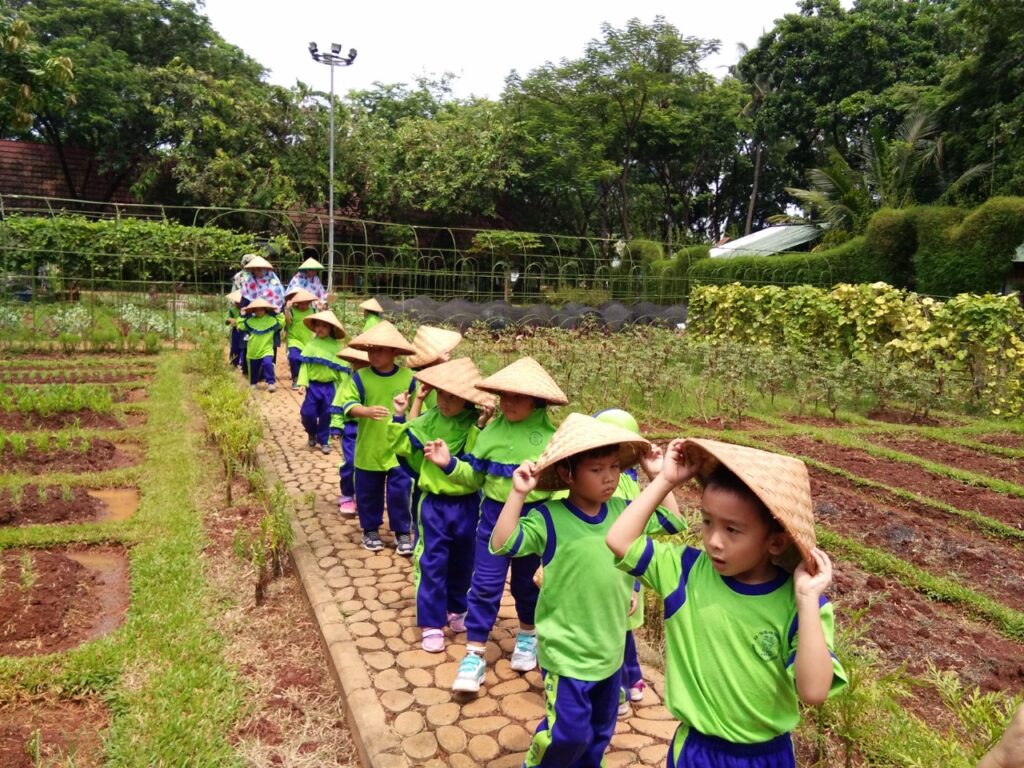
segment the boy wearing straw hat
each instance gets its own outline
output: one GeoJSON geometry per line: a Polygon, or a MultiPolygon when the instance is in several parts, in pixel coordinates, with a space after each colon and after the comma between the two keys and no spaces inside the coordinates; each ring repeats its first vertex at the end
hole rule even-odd
{"type": "MultiPolygon", "coordinates": [[[[514,471],[512,489],[490,536],[492,552],[518,557],[540,555],[544,564],[544,583],[536,610],[540,664],[545,680],[546,716],[537,729],[524,761],[524,766],[600,766],[616,725],[629,605],[633,594],[633,579],[615,567],[614,559],[603,540],[629,502],[617,494],[623,471],[636,464],[642,454],[652,452],[652,445],[633,432],[574,412],[563,422],[536,463],[527,460],[514,471]],[[546,500],[521,517],[527,495],[537,489],[568,489],[567,498],[546,500]]],[[[660,508],[659,517],[672,523],[664,527],[656,517],[647,524],[648,532],[676,532],[686,525],[667,508],[660,508]]]]}
{"type": "Polygon", "coordinates": [[[225,315],[225,324],[231,326],[229,344],[229,364],[233,367],[243,367],[243,372],[247,372],[244,361],[245,353],[245,347],[244,334],[236,325],[241,316],[240,307],[242,297],[240,291],[232,291],[225,297],[230,304],[225,315]]]}
{"type": "Polygon", "coordinates": [[[359,304],[359,308],[363,310],[365,320],[363,330],[364,334],[382,321],[383,308],[375,298],[371,298],[359,304]]]}
{"type": "Polygon", "coordinates": [[[335,397],[330,407],[331,417],[331,435],[339,437],[342,459],[339,469],[340,494],[339,499],[339,514],[350,517],[356,514],[354,482],[354,455],[357,432],[357,419],[344,415],[342,397],[349,379],[353,372],[370,366],[367,352],[349,347],[345,347],[336,355],[349,365],[344,368],[343,377],[338,384],[335,397]]]}
{"type": "Polygon", "coordinates": [[[846,685],[845,672],[832,652],[834,609],[823,593],[832,579],[832,563],[816,546],[809,482],[805,464],[797,459],[712,440],[687,439],[670,442],[661,471],[615,523],[606,539],[619,568],[637,577],[664,599],[666,648],[666,707],[680,722],[669,751],[668,766],[755,766],[767,768],[794,768],[795,762],[790,732],[799,722],[799,702],[815,706],[846,685]],[[702,483],[703,550],[656,542],[643,535],[643,528],[659,498],[695,476],[702,483]],[[775,564],[790,557],[800,560],[792,574],[775,564]]]}
{"type": "Polygon", "coordinates": [[[336,393],[336,386],[348,369],[337,361],[337,354],[341,346],[339,339],[345,336],[344,328],[332,311],[326,310],[303,318],[303,323],[314,335],[304,346],[301,353],[297,385],[306,387],[306,392],[300,411],[300,418],[308,436],[308,447],[315,448],[318,444],[325,455],[330,453],[330,428],[331,416],[330,409],[336,393]]]}
{"type": "MultiPolygon", "coordinates": [[[[480,376],[473,362],[465,357],[429,367],[416,377],[437,393],[437,405],[406,424],[395,422],[391,428],[397,457],[416,479],[418,504],[415,516],[417,533],[414,555],[417,624],[422,630],[421,646],[426,652],[441,653],[445,646],[443,627],[447,625],[455,632],[463,631],[474,558],[474,540],[480,500],[479,491],[470,491],[451,481],[441,468],[423,458],[424,446],[435,440],[443,440],[451,456],[462,456],[471,450],[493,404],[490,396],[475,388],[480,376]]],[[[410,398],[404,393],[395,398],[395,420],[403,418],[410,398]]]]}
{"type": "MultiPolygon", "coordinates": [[[[519,621],[519,629],[510,663],[512,670],[529,671],[537,666],[537,639],[534,622],[538,591],[532,577],[540,563],[538,557],[514,559],[490,552],[489,543],[495,522],[511,490],[511,475],[518,465],[539,456],[555,431],[547,412],[547,404],[564,405],[569,401],[546,371],[532,358],[524,357],[479,382],[477,389],[499,395],[500,414],[483,429],[472,451],[462,459],[453,458],[442,440],[425,446],[424,456],[442,468],[453,480],[469,490],[483,490],[475,543],[475,565],[471,583],[466,621],[467,653],[460,665],[452,690],[468,692],[478,691],[485,676],[486,664],[483,658],[491,631],[497,616],[506,579],[511,569],[510,587],[519,621]]],[[[538,490],[531,493],[526,502],[532,504],[546,499],[549,494],[538,490]]]]}
{"type": "MultiPolygon", "coordinates": [[[[420,325],[412,342],[416,352],[406,360],[406,364],[416,372],[429,367],[447,362],[451,359],[451,353],[462,340],[462,334],[456,331],[427,325],[420,325]]],[[[437,405],[437,397],[430,387],[424,385],[422,378],[418,377],[420,383],[408,415],[410,419],[415,418],[422,412],[437,405]]]]}
{"type": "Polygon", "coordinates": [[[384,548],[379,533],[386,505],[390,527],[396,538],[396,553],[403,556],[412,556],[413,544],[410,532],[410,494],[411,478],[398,463],[388,430],[394,397],[402,393],[412,394],[416,382],[410,369],[395,364],[396,356],[412,354],[414,350],[391,323],[382,321],[377,325],[353,339],[349,346],[367,352],[369,367],[353,373],[341,396],[343,414],[359,419],[354,454],[354,484],[357,512],[363,533],[362,546],[369,551],[379,551],[384,548]]]}
{"type": "Polygon", "coordinates": [[[248,336],[246,347],[246,356],[251,388],[255,388],[261,380],[266,381],[269,393],[276,390],[273,351],[274,334],[283,326],[284,317],[276,313],[276,308],[269,302],[261,298],[256,298],[241,309],[243,317],[236,325],[248,336]]]}
{"type": "Polygon", "coordinates": [[[301,288],[289,288],[285,294],[286,303],[284,312],[285,320],[285,331],[287,339],[287,355],[293,390],[299,388],[298,378],[301,361],[302,348],[313,337],[313,333],[305,323],[305,319],[315,313],[312,304],[316,299],[313,294],[301,288]]]}

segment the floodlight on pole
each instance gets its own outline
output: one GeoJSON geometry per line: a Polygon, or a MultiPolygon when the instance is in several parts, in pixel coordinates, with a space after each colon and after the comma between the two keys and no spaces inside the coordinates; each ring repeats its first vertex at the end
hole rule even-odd
{"type": "Polygon", "coordinates": [[[347,67],[351,65],[357,56],[357,52],[355,48],[350,49],[347,56],[341,56],[341,45],[337,43],[330,43],[331,53],[320,52],[316,42],[310,42],[308,47],[311,57],[316,61],[330,67],[330,83],[329,160],[329,219],[328,242],[328,274],[326,290],[330,294],[333,289],[334,243],[334,139],[335,135],[334,124],[334,67],[339,66],[347,67]]]}

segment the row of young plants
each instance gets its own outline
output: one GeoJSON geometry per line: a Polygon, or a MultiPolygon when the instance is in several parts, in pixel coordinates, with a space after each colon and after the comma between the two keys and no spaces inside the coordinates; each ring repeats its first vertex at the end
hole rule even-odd
{"type": "Polygon", "coordinates": [[[64,430],[56,433],[40,432],[25,433],[0,431],[0,454],[9,453],[15,457],[24,457],[30,448],[39,453],[55,450],[68,451],[76,451],[84,454],[88,453],[91,447],[91,439],[87,436],[78,434],[76,430],[64,430]]]}
{"type": "Polygon", "coordinates": [[[959,399],[997,415],[1016,417],[1024,415],[1024,310],[1016,296],[962,294],[944,302],[879,283],[854,285],[840,284],[829,290],[804,285],[787,288],[776,286],[749,287],[737,283],[721,286],[700,286],[691,293],[689,330],[711,340],[721,339],[766,346],[779,351],[815,348],[869,368],[881,359],[923,377],[934,395],[959,399]]]}
{"type": "Polygon", "coordinates": [[[22,384],[0,384],[0,411],[27,414],[35,414],[46,417],[59,413],[75,412],[85,410],[106,414],[111,413],[115,407],[110,387],[100,384],[70,384],[48,383],[43,386],[22,384]]]}

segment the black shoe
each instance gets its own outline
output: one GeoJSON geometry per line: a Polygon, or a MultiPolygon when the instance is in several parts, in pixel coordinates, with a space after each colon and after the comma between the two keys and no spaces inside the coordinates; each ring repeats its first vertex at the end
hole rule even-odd
{"type": "Polygon", "coordinates": [[[383,550],[384,546],[377,530],[363,532],[362,544],[363,548],[369,551],[375,552],[383,550]]]}

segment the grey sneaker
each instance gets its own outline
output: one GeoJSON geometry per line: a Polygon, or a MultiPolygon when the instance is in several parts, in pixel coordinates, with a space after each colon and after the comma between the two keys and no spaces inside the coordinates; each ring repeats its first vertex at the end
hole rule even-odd
{"type": "Polygon", "coordinates": [[[276,390],[276,384],[274,383],[269,383],[267,387],[267,391],[270,392],[275,392],[276,390]]]}
{"type": "Polygon", "coordinates": [[[362,544],[363,548],[369,551],[375,552],[383,550],[384,545],[377,530],[363,531],[362,544]]]}
{"type": "Polygon", "coordinates": [[[308,438],[307,443],[308,447],[313,448],[317,447],[317,443],[316,438],[312,437],[308,438]]]}
{"type": "Polygon", "coordinates": [[[330,444],[325,444],[320,446],[321,452],[326,455],[331,453],[332,451],[330,444]]]}
{"type": "Polygon", "coordinates": [[[411,535],[407,533],[397,533],[396,553],[402,556],[411,556],[413,552],[413,543],[411,535]]]}

